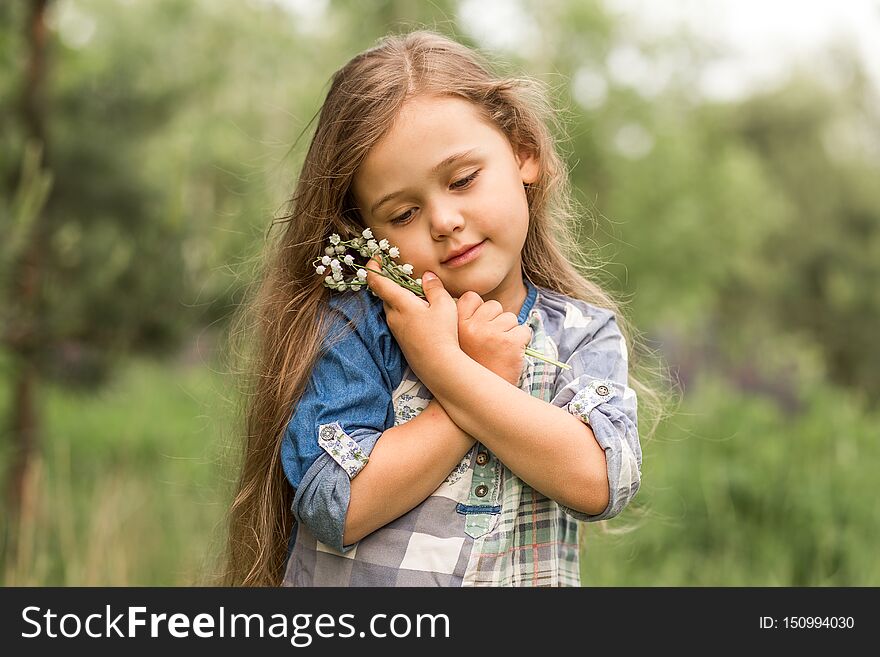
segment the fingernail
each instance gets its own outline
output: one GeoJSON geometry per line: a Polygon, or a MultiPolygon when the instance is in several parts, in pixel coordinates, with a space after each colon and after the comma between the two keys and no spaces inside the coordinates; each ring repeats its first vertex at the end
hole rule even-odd
{"type": "Polygon", "coordinates": [[[437,278],[437,276],[433,273],[429,271],[424,272],[424,273],[422,277],[422,281],[425,282],[432,280],[437,278]]]}

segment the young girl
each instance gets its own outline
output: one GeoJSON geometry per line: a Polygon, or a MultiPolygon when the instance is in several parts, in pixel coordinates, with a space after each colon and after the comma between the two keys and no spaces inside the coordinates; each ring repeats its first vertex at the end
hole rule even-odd
{"type": "Polygon", "coordinates": [[[444,37],[423,31],[391,37],[355,57],[335,74],[301,172],[285,232],[265,272],[255,303],[260,352],[248,412],[248,436],[242,474],[230,518],[228,584],[307,586],[555,586],[579,584],[579,523],[617,516],[639,490],[641,458],[633,383],[628,374],[628,350],[612,300],[573,266],[567,222],[572,215],[565,171],[547,126],[553,115],[542,95],[526,80],[496,78],[476,52],[444,37]],[[334,233],[349,239],[367,230],[393,244],[422,280],[427,300],[374,273],[367,275],[370,291],[330,292],[312,266],[334,233]],[[570,367],[566,370],[524,354],[526,346],[570,367]]]}

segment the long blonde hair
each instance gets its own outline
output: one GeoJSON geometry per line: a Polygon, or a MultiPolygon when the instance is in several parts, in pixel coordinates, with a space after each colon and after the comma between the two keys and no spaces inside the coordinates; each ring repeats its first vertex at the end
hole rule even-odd
{"type": "MultiPolygon", "coordinates": [[[[281,443],[287,423],[319,356],[329,321],[327,305],[329,292],[310,264],[321,255],[331,233],[354,236],[364,228],[351,194],[352,178],[372,147],[389,129],[406,101],[419,94],[441,94],[467,99],[506,134],[512,145],[536,153],[542,165],[538,180],[526,188],[530,214],[529,228],[522,254],[524,274],[533,283],[614,311],[627,342],[631,344],[629,327],[616,302],[587,275],[597,267],[584,262],[575,234],[577,214],[569,185],[567,169],[557,150],[551,129],[559,126],[542,84],[527,78],[497,76],[480,53],[439,34],[421,30],[383,38],[376,46],[357,55],[334,74],[286,214],[277,221],[284,227],[276,240],[268,243],[262,271],[236,316],[231,335],[243,345],[249,374],[245,383],[244,443],[239,481],[229,513],[225,569],[221,578],[226,585],[279,585],[282,579],[293,521],[291,506],[293,492],[281,467],[281,443]]],[[[638,390],[642,408],[657,396],[631,376],[630,385],[638,390]]]]}

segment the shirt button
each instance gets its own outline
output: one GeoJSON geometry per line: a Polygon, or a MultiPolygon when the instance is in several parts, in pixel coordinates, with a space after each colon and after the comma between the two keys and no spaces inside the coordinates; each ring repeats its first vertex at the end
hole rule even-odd
{"type": "Polygon", "coordinates": [[[490,458],[486,452],[480,451],[476,457],[476,463],[481,466],[486,464],[490,458]]]}
{"type": "Polygon", "coordinates": [[[474,492],[477,497],[485,497],[488,492],[488,487],[485,485],[480,484],[482,485],[477,486],[474,492]]]}
{"type": "Polygon", "coordinates": [[[596,389],[597,394],[604,397],[609,395],[609,389],[607,386],[603,385],[599,385],[596,389]]]}

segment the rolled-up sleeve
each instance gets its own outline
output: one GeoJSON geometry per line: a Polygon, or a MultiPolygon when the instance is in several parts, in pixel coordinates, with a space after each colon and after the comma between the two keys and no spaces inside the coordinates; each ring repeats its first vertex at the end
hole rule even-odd
{"type": "Polygon", "coordinates": [[[604,520],[618,515],[636,494],[640,486],[642,457],[637,425],[637,399],[635,391],[628,386],[628,354],[626,344],[613,315],[608,314],[601,326],[575,349],[566,362],[573,369],[564,371],[558,378],[552,404],[567,410],[589,426],[605,453],[609,486],[609,504],[599,515],[591,515],[564,507],[565,512],[584,521],[604,520]]]}
{"type": "Polygon", "coordinates": [[[312,372],[304,393],[296,405],[282,440],[282,465],[288,480],[295,491],[292,509],[297,522],[305,524],[319,541],[345,553],[354,546],[342,546],[345,519],[350,501],[350,482],[368,462],[370,452],[382,433],[395,423],[392,396],[393,375],[383,355],[390,345],[380,343],[387,339],[377,327],[379,321],[372,303],[365,313],[358,314],[353,302],[342,303],[334,298],[330,304],[340,310],[330,334],[341,338],[329,341],[312,372]],[[356,330],[344,327],[349,319],[355,319],[356,330]]]}

